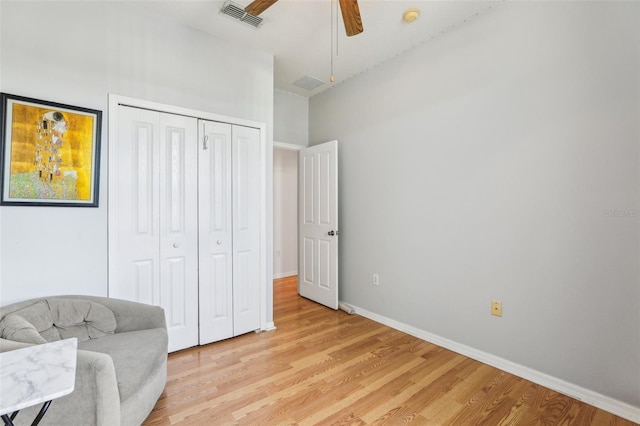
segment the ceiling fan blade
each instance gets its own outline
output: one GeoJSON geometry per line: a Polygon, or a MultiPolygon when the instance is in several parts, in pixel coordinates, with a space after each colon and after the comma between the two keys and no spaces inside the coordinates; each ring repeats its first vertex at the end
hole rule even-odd
{"type": "Polygon", "coordinates": [[[363,27],[358,4],[356,0],[339,0],[343,18],[345,28],[347,36],[353,36],[359,34],[363,32],[363,27]]]}
{"type": "Polygon", "coordinates": [[[268,8],[274,4],[278,0],[255,0],[247,6],[244,10],[251,15],[258,16],[268,8]]]}

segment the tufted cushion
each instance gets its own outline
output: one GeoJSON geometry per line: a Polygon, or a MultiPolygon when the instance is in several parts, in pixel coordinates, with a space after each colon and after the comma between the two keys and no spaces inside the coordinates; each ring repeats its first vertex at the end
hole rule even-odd
{"type": "Polygon", "coordinates": [[[61,339],[75,337],[81,342],[92,339],[103,337],[109,334],[113,334],[116,328],[116,322],[114,314],[111,310],[100,304],[86,300],[60,299],[49,299],[48,302],[54,325],[58,330],[61,339]]]}
{"type": "MultiPolygon", "coordinates": [[[[53,320],[47,303],[44,299],[36,303],[10,314],[3,318],[2,323],[5,323],[3,329],[3,334],[1,337],[5,338],[4,333],[9,333],[12,331],[6,323],[9,322],[16,324],[16,317],[20,318],[30,323],[45,341],[50,342],[60,340],[60,334],[53,326],[53,320]]],[[[40,343],[42,342],[25,341],[25,343],[40,343]]]]}
{"type": "Polygon", "coordinates": [[[86,300],[60,299],[40,300],[34,304],[7,315],[0,322],[0,337],[16,341],[28,343],[44,343],[72,337],[76,337],[81,342],[105,336],[114,333],[116,326],[115,316],[111,310],[100,304],[86,300]],[[40,339],[33,332],[39,335],[40,339]]]}
{"type": "Polygon", "coordinates": [[[0,337],[9,340],[17,342],[37,344],[48,343],[38,332],[34,325],[19,315],[15,314],[8,314],[0,323],[0,337]]]}

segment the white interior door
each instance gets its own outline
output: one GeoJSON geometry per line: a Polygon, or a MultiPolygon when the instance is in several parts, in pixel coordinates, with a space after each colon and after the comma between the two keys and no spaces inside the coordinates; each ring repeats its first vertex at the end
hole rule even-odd
{"type": "Polygon", "coordinates": [[[300,295],[334,309],[338,309],[338,194],[337,141],[332,141],[300,150],[298,171],[299,175],[299,291],[300,295]]]}
{"type": "Polygon", "coordinates": [[[109,296],[162,306],[165,310],[169,337],[169,352],[198,345],[198,327],[197,304],[198,293],[197,260],[197,121],[192,118],[121,106],[118,110],[118,137],[115,145],[109,147],[114,165],[111,171],[118,179],[111,179],[110,208],[116,218],[110,231],[110,254],[116,259],[110,260],[109,296]]]}
{"type": "Polygon", "coordinates": [[[201,121],[200,128],[199,179],[200,191],[199,214],[199,257],[200,267],[199,271],[200,289],[199,307],[200,329],[200,345],[228,338],[233,336],[233,265],[232,174],[231,124],[201,121]]]}

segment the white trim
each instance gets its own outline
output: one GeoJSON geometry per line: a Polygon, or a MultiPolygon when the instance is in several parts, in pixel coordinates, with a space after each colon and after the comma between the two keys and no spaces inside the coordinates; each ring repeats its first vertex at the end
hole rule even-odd
{"type": "MultiPolygon", "coordinates": [[[[268,172],[267,155],[267,151],[272,152],[273,148],[268,145],[266,130],[266,124],[260,122],[260,145],[261,177],[262,181],[260,199],[260,206],[261,208],[260,217],[260,310],[261,314],[260,323],[262,330],[268,330],[270,326],[274,322],[269,323],[267,320],[267,284],[272,285],[272,280],[268,279],[267,272],[272,273],[267,266],[267,249],[272,250],[273,241],[270,241],[271,247],[267,248],[267,212],[268,208],[267,197],[273,198],[273,193],[268,194],[267,179],[268,172]]],[[[273,219],[269,220],[272,224],[273,219]]]]}
{"type": "Polygon", "coordinates": [[[286,272],[280,273],[274,273],[273,278],[274,279],[287,278],[285,277],[296,276],[298,273],[297,269],[293,271],[286,272]]]}
{"type": "Polygon", "coordinates": [[[306,148],[306,146],[288,143],[275,141],[273,143],[273,148],[285,149],[286,150],[298,151],[303,148],[306,148]]]}
{"type": "Polygon", "coordinates": [[[538,371],[476,349],[425,331],[403,323],[366,310],[350,304],[354,308],[355,313],[362,316],[395,329],[476,360],[566,395],[636,423],[640,423],[640,408],[590,390],[538,371]]]}
{"type": "Polygon", "coordinates": [[[207,120],[220,122],[261,129],[261,133],[266,133],[266,124],[259,122],[222,115],[214,113],[186,108],[128,97],[115,94],[109,94],[109,106],[115,105],[116,109],[118,105],[128,106],[173,114],[182,115],[207,120]]]}
{"type": "Polygon", "coordinates": [[[271,331],[276,330],[276,326],[275,326],[274,322],[267,322],[266,325],[266,327],[258,331],[271,331]]]}
{"type": "Polygon", "coordinates": [[[107,297],[111,297],[110,277],[118,276],[116,263],[109,260],[115,256],[113,252],[115,245],[115,233],[110,230],[117,229],[118,225],[115,214],[111,213],[118,210],[117,207],[118,202],[116,190],[116,185],[109,184],[112,176],[116,176],[116,165],[114,159],[117,153],[114,140],[118,132],[119,125],[118,122],[118,102],[109,95],[108,112],[108,133],[107,137],[108,143],[108,162],[107,183],[108,191],[106,203],[107,207],[108,224],[107,261],[108,265],[107,276],[107,297]]]}
{"type": "MultiPolygon", "coordinates": [[[[268,144],[266,128],[266,123],[226,116],[209,112],[196,110],[144,100],[113,94],[108,94],[108,124],[109,160],[114,158],[116,144],[113,139],[117,137],[118,121],[118,105],[123,105],[173,114],[189,116],[201,119],[226,123],[259,129],[261,148],[260,152],[261,170],[261,178],[262,184],[260,197],[261,201],[260,224],[260,308],[261,312],[260,325],[262,330],[267,330],[273,328],[273,322],[267,322],[267,285],[273,281],[267,277],[267,170],[267,151],[272,150],[268,144]]],[[[108,184],[107,212],[108,216],[108,225],[112,230],[117,226],[115,215],[109,214],[118,205],[115,190],[116,185],[108,184]]],[[[115,161],[108,161],[108,182],[116,176],[115,161]]],[[[116,236],[108,231],[108,260],[112,255],[112,240],[116,236]]],[[[115,271],[115,265],[108,261],[107,292],[109,288],[109,278],[115,271]]]]}

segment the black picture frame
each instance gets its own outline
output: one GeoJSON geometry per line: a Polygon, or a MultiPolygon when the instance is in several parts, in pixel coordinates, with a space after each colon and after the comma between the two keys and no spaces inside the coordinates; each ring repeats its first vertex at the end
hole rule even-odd
{"type": "Polygon", "coordinates": [[[100,153],[102,122],[102,111],[4,93],[0,93],[0,205],[19,206],[99,207],[100,153]]]}

